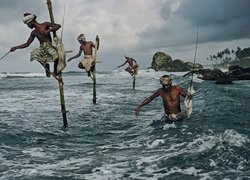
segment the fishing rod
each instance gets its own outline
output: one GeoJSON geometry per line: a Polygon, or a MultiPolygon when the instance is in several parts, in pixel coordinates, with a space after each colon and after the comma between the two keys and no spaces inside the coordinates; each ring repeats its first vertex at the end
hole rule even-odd
{"type": "Polygon", "coordinates": [[[11,52],[10,50],[9,52],[7,52],[4,56],[3,55],[0,59],[1,60],[11,52]]]}
{"type": "Polygon", "coordinates": [[[197,53],[198,41],[198,25],[197,28],[197,34],[196,41],[195,52],[193,64],[192,74],[190,84],[190,88],[193,84],[193,80],[194,70],[196,58],[197,53]]]}
{"type": "Polygon", "coordinates": [[[62,24],[61,37],[62,40],[63,36],[64,24],[65,18],[65,16],[66,12],[65,14],[66,10],[66,0],[65,0],[64,5],[63,19],[62,24]]]}
{"type": "MultiPolygon", "coordinates": [[[[195,63],[197,51],[198,43],[198,25],[197,28],[197,32],[196,43],[195,52],[193,66],[193,70],[191,72],[192,74],[190,82],[190,85],[187,91],[187,95],[193,95],[195,92],[195,90],[193,88],[193,78],[195,63]]],[[[186,97],[184,101],[185,107],[187,114],[187,115],[189,119],[192,113],[192,109],[193,107],[192,103],[192,99],[189,98],[189,96],[186,96],[186,97]]]]}

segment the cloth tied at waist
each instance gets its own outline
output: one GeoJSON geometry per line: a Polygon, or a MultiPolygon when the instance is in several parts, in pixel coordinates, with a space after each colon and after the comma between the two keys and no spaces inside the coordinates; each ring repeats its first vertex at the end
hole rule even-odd
{"type": "Polygon", "coordinates": [[[82,60],[80,61],[84,67],[86,71],[90,71],[93,60],[93,56],[91,55],[84,55],[84,60],[82,60]]]}

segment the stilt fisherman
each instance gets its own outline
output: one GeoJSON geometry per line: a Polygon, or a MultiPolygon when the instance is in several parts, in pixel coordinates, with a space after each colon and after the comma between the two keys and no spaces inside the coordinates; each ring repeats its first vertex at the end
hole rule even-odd
{"type": "Polygon", "coordinates": [[[31,61],[36,60],[40,63],[45,67],[46,75],[48,77],[50,77],[50,67],[48,63],[50,62],[54,62],[54,75],[58,75],[65,67],[65,62],[60,62],[59,57],[57,50],[52,44],[51,32],[55,32],[61,28],[61,25],[57,24],[52,25],[52,23],[48,22],[38,23],[36,20],[37,16],[33,14],[29,13],[24,13],[24,16],[23,21],[29,28],[34,29],[31,33],[29,38],[28,38],[27,42],[18,46],[15,46],[10,49],[10,52],[14,52],[17,49],[22,49],[27,47],[32,43],[35,38],[37,38],[40,43],[40,47],[33,50],[31,53],[30,59],[31,61]]]}
{"type": "Polygon", "coordinates": [[[123,64],[118,66],[117,68],[119,68],[123,66],[124,66],[127,62],[129,66],[126,68],[125,67],[125,72],[126,70],[129,74],[130,73],[131,76],[137,75],[139,66],[134,58],[130,57],[126,55],[124,55],[124,56],[126,60],[123,64]]]}
{"type": "MultiPolygon", "coordinates": [[[[71,61],[73,59],[77,58],[81,56],[82,52],[84,53],[84,59],[79,61],[78,67],[81,69],[85,69],[86,73],[87,71],[88,76],[91,76],[91,71],[93,74],[93,71],[95,67],[95,63],[93,59],[93,48],[95,48],[95,44],[91,41],[86,41],[86,38],[84,34],[80,34],[77,38],[78,42],[82,45],[80,45],[78,54],[68,59],[67,62],[71,61]]],[[[97,51],[99,47],[97,45],[97,51]]]]}

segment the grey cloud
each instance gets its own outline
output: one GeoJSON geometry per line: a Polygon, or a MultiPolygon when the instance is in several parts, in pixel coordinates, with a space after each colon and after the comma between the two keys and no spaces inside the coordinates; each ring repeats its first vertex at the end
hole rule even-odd
{"type": "Polygon", "coordinates": [[[245,20],[249,19],[250,16],[249,11],[250,1],[246,0],[209,0],[210,1],[204,0],[189,0],[187,1],[183,1],[183,2],[180,7],[176,13],[178,15],[185,19],[186,19],[195,24],[197,24],[201,26],[214,25],[224,25],[230,23],[231,21],[238,20],[245,20]]]}
{"type": "MultiPolygon", "coordinates": [[[[124,61],[123,54],[127,53],[139,60],[139,64],[145,64],[146,68],[151,60],[154,53],[159,50],[164,50],[176,53],[179,48],[182,53],[187,50],[180,47],[191,45],[192,49],[196,39],[196,26],[199,25],[199,43],[208,44],[218,42],[227,42],[222,45],[233,40],[246,39],[250,38],[249,24],[250,14],[248,10],[250,6],[250,0],[153,0],[140,1],[142,6],[134,7],[137,2],[128,0],[109,0],[101,2],[98,0],[78,0],[68,1],[66,12],[63,41],[67,50],[74,50],[73,54],[67,54],[67,57],[78,52],[79,45],[76,39],[77,35],[83,32],[88,35],[89,39],[94,39],[95,34],[99,34],[101,38],[101,48],[98,54],[99,60],[105,62],[100,66],[107,69],[124,61]],[[135,39],[128,41],[120,37],[122,32],[125,38],[130,37],[135,39]],[[173,11],[173,4],[177,5],[179,1],[181,6],[173,11]]],[[[1,38],[0,47],[3,55],[11,47],[25,42],[29,36],[30,30],[21,21],[24,12],[28,12],[35,13],[38,17],[38,22],[48,21],[49,19],[46,0],[0,0],[0,14],[1,38]]],[[[9,54],[5,60],[14,61],[22,65],[14,67],[24,70],[27,67],[20,63],[23,59],[29,63],[29,52],[40,44],[37,40],[28,48],[9,54]]],[[[64,0],[52,0],[53,10],[56,22],[61,23],[64,6],[64,0]]],[[[68,65],[76,70],[77,64],[77,60],[74,65],[68,65]]]]}
{"type": "Polygon", "coordinates": [[[246,38],[250,38],[250,31],[248,31],[250,15],[249,10],[250,5],[250,1],[246,0],[219,0],[221,1],[215,0],[188,0],[183,2],[175,14],[185,21],[185,20],[189,22],[190,26],[194,26],[198,25],[201,30],[205,33],[209,34],[209,38],[203,39],[204,42],[215,41],[227,41],[237,39],[246,38]]]}
{"type": "Polygon", "coordinates": [[[249,23],[250,15],[249,10],[250,4],[250,0],[183,0],[176,11],[171,12],[171,4],[168,2],[163,2],[158,6],[160,7],[159,11],[163,19],[167,25],[160,29],[152,27],[147,28],[146,30],[138,34],[141,40],[140,44],[144,44],[139,49],[148,48],[157,48],[189,45],[195,43],[197,24],[199,28],[199,42],[202,43],[212,42],[229,41],[237,39],[250,39],[249,23]]]}
{"type": "MultiPolygon", "coordinates": [[[[10,0],[6,1],[1,0],[3,1],[0,1],[0,10],[2,15],[0,17],[0,22],[7,21],[17,21],[17,17],[21,19],[23,15],[23,13],[28,12],[33,13],[39,16],[41,16],[45,14],[47,15],[48,14],[46,1],[23,1],[25,0],[14,1],[10,0]]],[[[60,8],[61,8],[59,1],[52,1],[53,10],[56,11],[60,8]]]]}

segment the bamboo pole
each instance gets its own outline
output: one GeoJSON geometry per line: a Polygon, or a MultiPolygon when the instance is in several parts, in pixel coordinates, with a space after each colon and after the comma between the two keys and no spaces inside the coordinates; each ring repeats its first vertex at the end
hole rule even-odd
{"type": "Polygon", "coordinates": [[[97,100],[96,95],[96,66],[97,60],[96,62],[97,56],[97,50],[99,46],[99,38],[97,34],[96,37],[94,52],[94,61],[93,76],[93,104],[96,104],[96,98],[97,100]]]}
{"type": "MultiPolygon", "coordinates": [[[[68,125],[66,113],[66,109],[64,95],[64,91],[63,87],[64,83],[63,82],[62,73],[59,73],[58,77],[56,79],[58,80],[59,86],[60,98],[61,106],[61,110],[63,121],[64,128],[66,128],[68,125]]],[[[50,19],[53,26],[54,24],[54,18],[52,9],[52,5],[50,0],[47,0],[47,4],[50,17],[50,19]]],[[[53,37],[57,37],[56,32],[53,32],[53,37]]]]}
{"type": "MultiPolygon", "coordinates": [[[[52,4],[50,0],[47,0],[47,4],[50,18],[52,25],[54,25],[54,19],[52,7],[52,4]]],[[[55,34],[57,33],[53,31],[53,37],[54,37],[58,36],[55,34]]]]}
{"type": "Polygon", "coordinates": [[[58,79],[59,87],[60,95],[61,107],[61,111],[63,119],[63,123],[65,129],[68,125],[66,113],[65,101],[64,96],[64,91],[63,87],[64,83],[62,77],[63,76],[60,76],[58,77],[59,81],[58,79]]]}
{"type": "Polygon", "coordinates": [[[135,90],[135,74],[133,74],[133,90],[135,90]]]}

